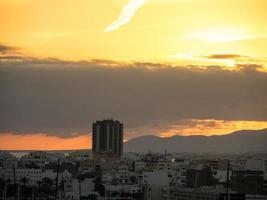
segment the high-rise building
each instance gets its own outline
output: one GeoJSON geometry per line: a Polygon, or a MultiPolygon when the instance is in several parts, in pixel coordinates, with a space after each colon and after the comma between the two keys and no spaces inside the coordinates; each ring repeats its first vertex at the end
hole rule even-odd
{"type": "Polygon", "coordinates": [[[107,155],[112,156],[119,157],[122,155],[123,151],[123,124],[116,120],[108,119],[110,120],[97,121],[93,123],[92,130],[93,137],[92,148],[94,155],[107,155]]]}

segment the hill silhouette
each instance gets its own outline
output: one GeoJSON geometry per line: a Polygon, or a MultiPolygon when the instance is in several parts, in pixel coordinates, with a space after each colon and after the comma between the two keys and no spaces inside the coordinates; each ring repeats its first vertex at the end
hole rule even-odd
{"type": "Polygon", "coordinates": [[[257,152],[267,152],[267,129],[260,130],[243,130],[224,135],[204,136],[197,135],[191,136],[181,136],[163,137],[165,138],[150,135],[138,137],[130,140],[124,143],[124,148],[125,152],[146,152],[150,150],[154,152],[163,152],[165,149],[169,152],[203,153],[207,152],[226,153],[234,153],[257,152]]]}

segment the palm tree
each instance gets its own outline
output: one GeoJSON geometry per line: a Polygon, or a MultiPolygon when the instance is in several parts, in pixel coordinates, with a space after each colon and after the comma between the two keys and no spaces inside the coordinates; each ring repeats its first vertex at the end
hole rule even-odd
{"type": "Polygon", "coordinates": [[[29,181],[29,180],[26,176],[22,178],[21,177],[20,182],[23,183],[23,186],[26,187],[26,185],[29,181]]]}
{"type": "Polygon", "coordinates": [[[14,186],[16,185],[10,185],[12,181],[10,180],[12,179],[7,179],[5,182],[6,186],[6,190],[5,188],[6,192],[6,194],[4,195],[10,196],[14,194],[15,192],[15,187],[14,186]]]}
{"type": "Polygon", "coordinates": [[[47,177],[44,177],[42,180],[42,184],[40,190],[40,192],[47,194],[45,195],[49,195],[51,194],[52,196],[53,189],[52,189],[54,181],[51,179],[47,177]]]}
{"type": "Polygon", "coordinates": [[[8,185],[11,183],[11,179],[7,179],[6,182],[7,186],[8,185]]]}
{"type": "Polygon", "coordinates": [[[40,185],[42,184],[42,181],[38,180],[37,182],[38,186],[38,189],[40,189],[40,185]]]}
{"type": "Polygon", "coordinates": [[[78,175],[77,177],[79,184],[79,200],[81,200],[81,184],[84,179],[85,178],[81,175],[78,175]]]}
{"type": "Polygon", "coordinates": [[[6,190],[5,192],[6,184],[6,183],[4,179],[2,178],[0,178],[0,191],[4,192],[3,193],[3,199],[5,199],[5,194],[6,190]]]}
{"type": "Polygon", "coordinates": [[[52,186],[53,184],[53,180],[47,177],[44,177],[42,180],[42,184],[46,186],[52,186]]]}
{"type": "Polygon", "coordinates": [[[0,178],[0,189],[1,191],[4,187],[6,183],[6,181],[2,178],[0,178]]]}

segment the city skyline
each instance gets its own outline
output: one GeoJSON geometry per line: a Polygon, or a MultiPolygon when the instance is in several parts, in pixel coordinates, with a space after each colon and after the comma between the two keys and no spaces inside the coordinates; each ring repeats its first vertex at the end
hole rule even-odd
{"type": "Polygon", "coordinates": [[[77,149],[90,147],[92,142],[91,122],[111,117],[121,120],[125,124],[124,137],[125,141],[141,136],[150,135],[162,137],[200,135],[206,136],[227,134],[240,130],[258,130],[267,128],[267,95],[266,91],[267,75],[267,45],[266,12],[267,4],[265,0],[178,0],[112,0],[108,1],[96,0],[89,1],[83,0],[69,1],[1,0],[0,6],[1,29],[0,42],[0,150],[9,149],[77,149]]]}
{"type": "Polygon", "coordinates": [[[267,22],[267,0],[0,0],[0,200],[267,200],[267,22]]]}

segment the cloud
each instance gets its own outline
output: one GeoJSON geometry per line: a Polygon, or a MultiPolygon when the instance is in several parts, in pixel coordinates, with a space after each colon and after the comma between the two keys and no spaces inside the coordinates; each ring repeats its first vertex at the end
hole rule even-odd
{"type": "Polygon", "coordinates": [[[172,119],[168,120],[152,120],[148,123],[142,126],[138,127],[129,131],[125,135],[125,139],[128,140],[139,136],[146,135],[154,135],[162,137],[170,137],[176,135],[181,135],[185,136],[194,135],[203,135],[207,136],[214,135],[221,135],[231,133],[235,131],[242,130],[256,130],[263,129],[267,128],[267,121],[240,120],[231,120],[209,119],[180,119],[176,120],[172,119]]]}
{"type": "Polygon", "coordinates": [[[260,70],[267,71],[267,68],[261,67],[267,64],[267,58],[265,57],[260,57],[249,55],[243,55],[235,53],[214,53],[212,54],[205,55],[183,54],[175,54],[167,56],[169,57],[169,58],[177,63],[181,63],[181,65],[185,64],[190,65],[188,64],[199,65],[215,65],[224,66],[230,70],[232,69],[236,69],[235,66],[249,64],[247,65],[252,65],[252,64],[260,66],[260,70]]]}
{"type": "Polygon", "coordinates": [[[210,54],[212,55],[205,56],[205,58],[212,59],[232,59],[241,58],[245,58],[243,57],[247,58],[246,56],[242,56],[237,54],[210,54]]]}
{"type": "Polygon", "coordinates": [[[237,54],[227,53],[217,53],[213,54],[207,55],[201,57],[205,59],[218,60],[232,60],[237,62],[235,63],[242,63],[240,64],[251,63],[256,63],[260,65],[261,64],[265,64],[267,63],[267,59],[266,57],[262,57],[250,56],[237,54]]]}
{"type": "Polygon", "coordinates": [[[116,20],[110,24],[110,25],[105,28],[105,32],[109,32],[113,31],[117,29],[123,25],[129,22],[134,15],[137,10],[147,1],[145,0],[130,0],[130,1],[127,5],[123,7],[122,11],[116,20]]]}
{"type": "Polygon", "coordinates": [[[47,133],[47,135],[55,135],[59,137],[73,137],[73,133],[86,134],[91,131],[91,125],[94,120],[112,117],[121,120],[125,125],[129,137],[146,134],[149,129],[154,126],[161,126],[166,123],[170,125],[182,120],[193,119],[209,119],[233,121],[267,121],[267,95],[266,91],[267,73],[259,71],[264,66],[249,64],[235,66],[236,70],[226,70],[219,66],[169,66],[165,64],[149,63],[122,63],[114,61],[102,60],[71,62],[54,59],[40,59],[16,56],[0,59],[0,88],[1,92],[0,103],[0,133],[13,132],[17,134],[33,133],[47,133]]]}
{"type": "Polygon", "coordinates": [[[180,135],[218,135],[231,133],[235,131],[242,130],[257,130],[267,128],[267,121],[229,121],[225,120],[203,119],[187,119],[185,120],[181,120],[177,122],[173,122],[169,127],[165,127],[165,130],[161,130],[159,133],[160,136],[169,137],[167,136],[180,135]]]}
{"type": "Polygon", "coordinates": [[[3,54],[5,54],[17,52],[18,48],[15,47],[2,44],[0,44],[0,55],[3,54]]]}

